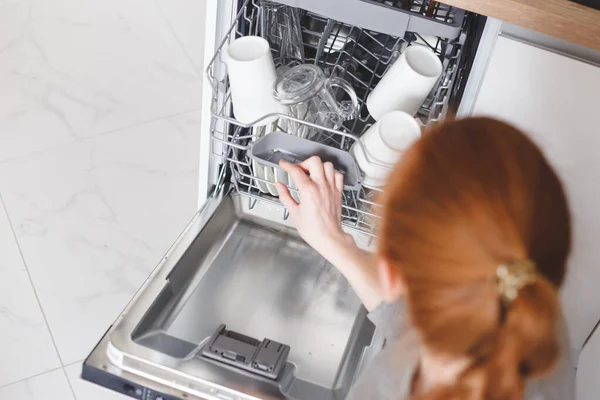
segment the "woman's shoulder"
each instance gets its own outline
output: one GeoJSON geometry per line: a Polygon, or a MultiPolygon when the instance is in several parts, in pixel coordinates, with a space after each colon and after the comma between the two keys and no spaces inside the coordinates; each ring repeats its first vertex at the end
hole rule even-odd
{"type": "Polygon", "coordinates": [[[368,314],[368,318],[376,327],[370,350],[376,354],[371,360],[365,360],[367,364],[349,393],[347,399],[402,399],[409,394],[411,381],[419,362],[420,352],[420,342],[418,333],[408,320],[405,302],[401,300],[393,303],[382,303],[368,314]]]}
{"type": "Polygon", "coordinates": [[[364,369],[349,393],[347,399],[351,400],[366,399],[392,400],[403,399],[409,396],[412,379],[419,364],[420,356],[420,344],[418,334],[414,328],[409,328],[397,339],[387,342],[385,346],[369,363],[364,369]]]}
{"type": "Polygon", "coordinates": [[[388,341],[393,341],[403,336],[404,332],[411,328],[411,325],[409,321],[406,302],[402,299],[391,303],[384,302],[379,305],[368,314],[368,318],[375,326],[378,332],[377,333],[383,336],[388,341]]]}

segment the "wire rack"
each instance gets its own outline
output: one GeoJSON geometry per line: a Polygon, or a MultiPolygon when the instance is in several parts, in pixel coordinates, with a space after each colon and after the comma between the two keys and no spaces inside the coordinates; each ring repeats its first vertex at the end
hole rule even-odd
{"type": "Polygon", "coordinates": [[[370,0],[370,2],[384,4],[394,8],[406,10],[419,15],[426,16],[437,21],[449,24],[454,23],[457,17],[462,17],[464,14],[464,10],[435,1],[425,0],[370,0]]]}
{"type": "MultiPolygon", "coordinates": [[[[254,174],[252,162],[247,153],[250,143],[266,133],[264,129],[286,131],[286,127],[293,123],[307,126],[319,133],[310,139],[347,151],[375,121],[370,116],[365,105],[369,93],[377,84],[388,68],[408,45],[414,42],[431,48],[443,61],[444,71],[436,86],[424,103],[416,116],[425,126],[441,121],[447,114],[449,100],[460,63],[461,47],[459,40],[427,37],[411,32],[400,38],[362,29],[314,14],[301,11],[302,38],[304,43],[305,62],[320,66],[327,75],[341,77],[351,83],[359,98],[359,110],[357,118],[333,128],[322,126],[313,121],[299,120],[283,114],[278,114],[277,122],[265,128],[257,128],[241,123],[232,117],[231,99],[223,53],[226,45],[238,36],[260,35],[261,0],[247,0],[242,3],[234,22],[219,46],[206,71],[208,80],[212,88],[211,121],[212,152],[223,160],[230,173],[230,179],[237,192],[248,197],[251,208],[259,201],[283,207],[277,197],[272,178],[254,174]],[[265,186],[272,192],[265,194],[265,186]]],[[[359,190],[343,192],[342,223],[347,228],[376,238],[379,219],[377,197],[381,189],[364,185],[359,190]]],[[[408,7],[411,11],[426,14],[437,20],[450,21],[454,18],[454,8],[436,2],[422,1],[392,1],[385,4],[401,7],[408,7]]],[[[293,195],[298,193],[293,185],[288,185],[293,195]]],[[[272,118],[271,114],[265,116],[260,120],[272,118]]]]}

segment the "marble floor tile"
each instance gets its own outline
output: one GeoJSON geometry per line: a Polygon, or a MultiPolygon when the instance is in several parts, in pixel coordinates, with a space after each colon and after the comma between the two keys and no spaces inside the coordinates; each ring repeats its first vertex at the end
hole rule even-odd
{"type": "Polygon", "coordinates": [[[126,400],[131,398],[126,396],[81,379],[81,367],[82,363],[75,363],[64,368],[66,372],[72,388],[77,400],[126,400]]]}
{"type": "Polygon", "coordinates": [[[28,275],[27,271],[23,262],[3,205],[0,198],[0,373],[0,386],[21,380],[34,375],[42,373],[60,366],[60,362],[28,275]]]}
{"type": "Polygon", "coordinates": [[[60,368],[7,386],[0,387],[0,399],[5,400],[75,400],[64,371],[60,368]]]}
{"type": "MultiPolygon", "coordinates": [[[[20,156],[24,154],[74,140],[78,137],[71,131],[62,114],[49,103],[47,86],[43,80],[38,80],[40,65],[45,66],[46,62],[38,46],[31,36],[28,22],[30,9],[23,1],[13,1],[9,3],[0,3],[0,161],[20,156]]],[[[48,77],[45,71],[41,73],[48,77]]]]}
{"type": "Polygon", "coordinates": [[[191,59],[196,70],[199,74],[203,75],[204,44],[205,14],[206,2],[194,0],[156,0],[166,19],[188,55],[191,59]]]}
{"type": "Polygon", "coordinates": [[[196,210],[199,126],[200,112],[192,112],[108,134],[89,140],[71,144],[0,164],[0,189],[35,287],[64,365],[83,359],[127,303],[192,216],[196,210]]]}
{"type": "Polygon", "coordinates": [[[198,75],[154,2],[145,0],[17,0],[9,2],[4,1],[0,6],[0,161],[17,157],[35,151],[197,108],[201,99],[202,77],[198,75]]]}

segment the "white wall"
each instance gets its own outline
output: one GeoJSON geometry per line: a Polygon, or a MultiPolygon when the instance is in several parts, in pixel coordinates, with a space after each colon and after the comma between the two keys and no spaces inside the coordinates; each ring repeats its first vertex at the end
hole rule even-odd
{"type": "Polygon", "coordinates": [[[599,371],[600,363],[600,330],[596,330],[593,335],[585,346],[579,358],[579,363],[576,378],[577,396],[578,400],[597,400],[600,396],[600,375],[599,371]]]}
{"type": "Polygon", "coordinates": [[[563,56],[503,37],[499,36],[473,110],[473,115],[489,115],[511,122],[527,132],[543,149],[565,184],[568,196],[574,224],[574,243],[567,280],[563,293],[563,303],[574,347],[579,350],[600,316],[600,222],[600,68],[563,56]]]}

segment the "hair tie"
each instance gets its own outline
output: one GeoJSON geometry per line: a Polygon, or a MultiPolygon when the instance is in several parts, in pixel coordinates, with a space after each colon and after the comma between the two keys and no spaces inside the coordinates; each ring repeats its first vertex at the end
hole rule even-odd
{"type": "Polygon", "coordinates": [[[506,304],[512,303],[518,295],[520,289],[535,282],[537,276],[536,265],[532,260],[528,259],[508,264],[502,264],[497,267],[496,274],[496,289],[503,302],[506,304]]]}

